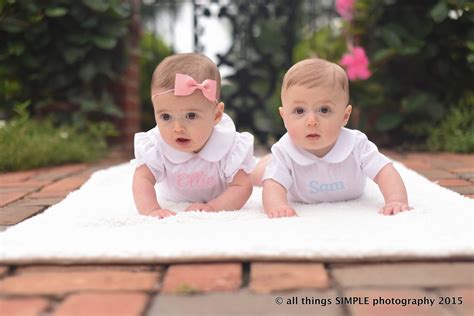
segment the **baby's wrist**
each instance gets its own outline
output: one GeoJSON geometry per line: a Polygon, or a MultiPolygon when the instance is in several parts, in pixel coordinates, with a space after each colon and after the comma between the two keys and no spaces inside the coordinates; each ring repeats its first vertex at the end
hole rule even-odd
{"type": "Polygon", "coordinates": [[[217,208],[211,203],[213,202],[209,202],[205,204],[207,205],[213,210],[211,211],[216,211],[217,208]]]}
{"type": "Polygon", "coordinates": [[[397,204],[408,205],[408,202],[407,201],[399,200],[388,200],[390,201],[386,201],[385,204],[386,205],[397,204]]]}
{"type": "Polygon", "coordinates": [[[161,208],[159,207],[155,208],[154,208],[150,211],[145,212],[144,215],[148,216],[154,212],[157,211],[161,210],[161,208]]]}
{"type": "Polygon", "coordinates": [[[385,200],[385,204],[394,203],[402,203],[407,204],[408,202],[408,200],[406,196],[404,195],[392,195],[385,200]]]}

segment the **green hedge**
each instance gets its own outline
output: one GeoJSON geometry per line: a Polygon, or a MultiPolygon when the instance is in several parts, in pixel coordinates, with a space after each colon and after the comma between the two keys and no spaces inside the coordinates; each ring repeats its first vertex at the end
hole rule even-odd
{"type": "Polygon", "coordinates": [[[474,152],[474,92],[469,92],[460,99],[459,103],[451,107],[449,111],[438,126],[434,127],[431,132],[428,141],[428,148],[435,150],[450,151],[467,153],[474,152]]]}
{"type": "Polygon", "coordinates": [[[127,56],[124,42],[131,16],[131,8],[128,1],[118,0],[79,0],[75,1],[59,0],[42,1],[30,0],[9,0],[0,2],[0,82],[0,111],[7,116],[11,114],[14,105],[27,100],[31,101],[31,108],[34,113],[41,112],[45,107],[62,121],[77,121],[105,116],[120,116],[121,112],[116,105],[110,92],[111,85],[125,67],[127,56]]]}
{"type": "Polygon", "coordinates": [[[110,123],[105,122],[99,123],[90,123],[85,126],[76,124],[64,124],[57,126],[51,119],[39,120],[30,119],[27,109],[29,102],[15,106],[14,111],[18,113],[8,122],[0,121],[0,172],[23,170],[66,163],[88,162],[103,158],[107,152],[106,136],[116,136],[115,128],[110,123]]]}
{"type": "MultiPolygon", "coordinates": [[[[391,145],[401,144],[431,149],[448,149],[454,151],[465,151],[469,146],[443,146],[427,140],[439,134],[440,129],[447,132],[458,130],[467,137],[473,133],[461,129],[459,119],[453,119],[455,111],[450,108],[461,103],[466,104],[466,108],[474,107],[472,96],[467,99],[466,94],[474,88],[474,3],[470,1],[451,1],[447,0],[425,1],[399,0],[357,0],[355,17],[351,25],[346,25],[346,30],[356,44],[365,48],[370,61],[373,74],[368,80],[351,82],[351,101],[361,112],[359,124],[355,127],[366,131],[382,144],[391,145]]],[[[326,26],[298,45],[295,56],[301,59],[313,54],[338,62],[345,50],[345,34],[326,26]]],[[[456,139],[453,134],[442,139],[456,139]]]]}

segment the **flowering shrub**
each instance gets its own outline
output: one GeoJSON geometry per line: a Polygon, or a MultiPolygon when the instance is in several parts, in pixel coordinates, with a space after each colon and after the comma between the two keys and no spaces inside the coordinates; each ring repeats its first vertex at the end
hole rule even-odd
{"type": "MultiPolygon", "coordinates": [[[[465,128],[461,128],[460,111],[451,111],[451,106],[468,103],[467,108],[474,108],[473,98],[463,98],[474,86],[474,47],[473,35],[474,23],[474,3],[465,0],[453,1],[443,0],[429,1],[395,0],[337,0],[335,9],[340,16],[339,23],[333,23],[319,29],[298,45],[295,54],[297,60],[316,55],[340,64],[345,68],[351,81],[351,103],[360,114],[358,119],[351,121],[352,127],[363,130],[380,145],[393,145],[414,146],[418,149],[448,149],[452,151],[461,151],[472,150],[470,146],[442,146],[439,142],[427,141],[433,135],[440,135],[439,128],[448,133],[462,134],[468,139],[471,135],[465,128]],[[454,117],[449,120],[449,128],[444,121],[447,116],[454,117]]],[[[445,135],[444,142],[453,142],[454,136],[445,135]]]]}
{"type": "MultiPolygon", "coordinates": [[[[358,80],[367,80],[371,75],[369,68],[369,61],[363,47],[359,46],[354,46],[353,39],[350,33],[346,30],[345,34],[347,45],[349,52],[343,55],[339,63],[341,65],[346,69],[349,80],[353,81],[358,80]]],[[[345,29],[348,29],[353,18],[354,14],[354,8],[355,0],[336,0],[336,10],[342,19],[346,21],[345,29]]]]}
{"type": "Polygon", "coordinates": [[[354,8],[354,4],[355,0],[337,0],[336,3],[336,10],[341,16],[344,20],[348,21],[352,20],[354,8]]]}
{"type": "Polygon", "coordinates": [[[347,53],[343,55],[342,59],[340,60],[340,64],[346,68],[347,73],[349,80],[353,81],[358,79],[365,80],[371,76],[371,72],[368,68],[369,62],[365,50],[361,47],[356,46],[351,48],[351,53],[347,53]]]}

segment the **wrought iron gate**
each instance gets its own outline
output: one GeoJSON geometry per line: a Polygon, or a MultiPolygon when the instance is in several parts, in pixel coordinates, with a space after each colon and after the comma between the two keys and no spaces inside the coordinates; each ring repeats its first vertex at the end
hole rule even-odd
{"type": "Polygon", "coordinates": [[[262,145],[269,142],[269,135],[274,134],[276,130],[283,133],[283,126],[274,126],[274,121],[268,116],[277,115],[279,103],[279,88],[284,71],[291,66],[293,58],[292,54],[296,38],[301,0],[279,0],[275,1],[263,0],[249,0],[231,1],[227,0],[203,1],[193,0],[194,14],[194,39],[196,51],[204,51],[199,38],[203,31],[199,22],[209,17],[216,16],[220,19],[226,19],[230,22],[232,29],[232,44],[229,50],[223,54],[217,56],[219,66],[228,66],[233,69],[233,73],[225,78],[222,93],[226,108],[233,118],[239,130],[251,130],[262,145]]]}

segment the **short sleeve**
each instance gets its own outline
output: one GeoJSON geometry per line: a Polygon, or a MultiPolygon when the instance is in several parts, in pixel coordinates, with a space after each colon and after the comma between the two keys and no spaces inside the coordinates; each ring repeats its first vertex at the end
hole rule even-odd
{"type": "Polygon", "coordinates": [[[254,141],[254,137],[250,133],[245,132],[241,133],[236,133],[236,136],[234,142],[225,158],[223,169],[225,180],[228,183],[232,182],[235,175],[239,170],[242,170],[248,174],[252,172],[255,166],[255,160],[253,156],[254,141]]]}
{"type": "Polygon", "coordinates": [[[293,184],[291,168],[286,159],[290,157],[285,157],[285,153],[279,148],[278,143],[272,146],[272,154],[271,159],[268,164],[265,170],[264,175],[262,179],[262,184],[265,180],[269,179],[273,180],[279,183],[288,191],[293,184]]]}
{"type": "Polygon", "coordinates": [[[144,164],[148,167],[154,176],[156,180],[156,182],[160,182],[164,180],[164,169],[163,156],[159,147],[157,141],[155,133],[155,128],[147,132],[136,133],[134,139],[134,152],[135,158],[130,162],[137,167],[138,167],[144,164]]]}
{"type": "Polygon", "coordinates": [[[370,179],[374,180],[378,173],[383,167],[391,162],[386,156],[379,152],[378,148],[373,142],[369,141],[366,135],[362,133],[357,137],[356,151],[357,149],[356,155],[359,161],[362,170],[370,179]]]}

